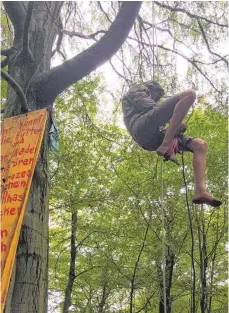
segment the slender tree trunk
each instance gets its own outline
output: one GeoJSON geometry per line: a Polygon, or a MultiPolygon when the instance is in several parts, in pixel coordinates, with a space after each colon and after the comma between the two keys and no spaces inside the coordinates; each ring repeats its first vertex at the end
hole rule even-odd
{"type": "Polygon", "coordinates": [[[71,245],[70,264],[69,270],[68,281],[67,286],[65,292],[65,296],[63,309],[63,313],[68,313],[69,309],[69,308],[71,305],[71,299],[74,281],[75,279],[75,272],[76,252],[76,240],[77,220],[77,212],[73,212],[72,215],[71,235],[71,245]]]}
{"type": "Polygon", "coordinates": [[[205,230],[204,224],[203,207],[199,216],[198,225],[198,239],[199,245],[200,265],[200,274],[201,294],[200,305],[201,313],[205,313],[207,308],[207,282],[206,278],[207,264],[207,246],[205,230]]]}
{"type": "Polygon", "coordinates": [[[107,283],[105,280],[103,287],[103,289],[101,301],[99,304],[99,308],[98,312],[100,313],[104,313],[104,308],[106,303],[107,295],[108,297],[107,290],[107,283]]]}
{"type": "MultiPolygon", "coordinates": [[[[172,283],[172,279],[174,264],[174,254],[170,253],[168,253],[166,257],[166,264],[165,268],[166,276],[166,307],[167,313],[171,313],[172,311],[171,291],[172,283]]],[[[158,273],[160,284],[160,294],[159,309],[159,313],[164,313],[164,304],[163,285],[163,274],[161,266],[161,264],[159,264],[157,265],[158,269],[158,273]]]]}

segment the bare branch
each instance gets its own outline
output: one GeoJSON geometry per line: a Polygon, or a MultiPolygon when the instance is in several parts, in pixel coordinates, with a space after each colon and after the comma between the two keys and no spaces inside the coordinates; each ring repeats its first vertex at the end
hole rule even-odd
{"type": "MultiPolygon", "coordinates": [[[[58,37],[56,49],[52,51],[51,56],[53,57],[57,51],[58,52],[61,53],[60,51],[60,47],[62,43],[63,37],[63,32],[62,34],[63,26],[62,22],[60,19],[59,26],[60,24],[60,29],[58,37]]],[[[65,57],[64,59],[66,59],[65,57]]]]}
{"type": "Polygon", "coordinates": [[[118,73],[118,69],[117,71],[111,60],[109,62],[112,68],[115,72],[115,73],[126,81],[129,86],[131,82],[131,81],[119,72],[118,73]]]}
{"type": "Polygon", "coordinates": [[[146,308],[149,303],[150,305],[150,300],[151,300],[157,291],[156,288],[152,295],[148,297],[144,305],[137,311],[136,312],[136,313],[140,313],[142,311],[146,308]]]}
{"type": "Polygon", "coordinates": [[[83,34],[83,33],[71,31],[65,30],[61,30],[61,33],[69,36],[72,37],[74,36],[85,39],[94,39],[95,41],[95,37],[99,34],[104,34],[107,32],[104,30],[100,30],[94,33],[87,35],[83,34]]]}
{"type": "Polygon", "coordinates": [[[131,282],[130,299],[130,311],[128,312],[132,313],[133,311],[133,301],[135,286],[135,280],[138,267],[142,253],[146,244],[146,241],[149,229],[149,224],[147,224],[147,226],[144,237],[142,242],[141,247],[139,251],[137,259],[134,266],[133,277],[132,275],[131,282]]]}
{"type": "Polygon", "coordinates": [[[4,80],[8,82],[8,83],[14,90],[18,96],[19,98],[20,104],[21,102],[21,107],[23,112],[28,112],[29,110],[26,98],[24,93],[22,89],[14,79],[7,73],[2,70],[1,71],[1,75],[4,80]]]}
{"type": "Polygon", "coordinates": [[[205,42],[208,50],[209,52],[210,53],[218,57],[223,61],[225,62],[228,67],[228,61],[223,57],[216,53],[211,50],[210,46],[205,33],[202,25],[200,21],[198,19],[198,24],[200,29],[205,42]]]}
{"type": "MultiPolygon", "coordinates": [[[[54,21],[57,26],[58,27],[63,28],[62,21],[61,23],[60,19],[58,19],[51,13],[50,8],[47,4],[46,0],[45,3],[45,4],[50,16],[52,17],[54,21]]],[[[62,1],[62,4],[61,2],[60,7],[63,5],[64,1],[62,1]]]]}
{"type": "Polygon", "coordinates": [[[99,0],[98,5],[100,9],[104,14],[109,22],[112,24],[112,22],[108,15],[104,10],[102,6],[100,1],[99,0]]]}
{"type": "MultiPolygon", "coordinates": [[[[161,45],[156,45],[154,46],[164,50],[169,51],[181,56],[183,58],[188,62],[192,64],[204,77],[217,92],[220,93],[220,91],[216,88],[212,82],[207,76],[197,65],[195,60],[192,60],[177,50],[174,50],[161,45]]],[[[144,42],[141,42],[142,44],[150,47],[151,45],[144,42]]],[[[137,41],[135,38],[128,36],[129,37],[127,38],[132,40],[137,41]]]]}
{"type": "Polygon", "coordinates": [[[211,24],[218,25],[216,26],[224,27],[228,28],[229,26],[227,24],[223,24],[216,22],[213,21],[206,18],[205,17],[194,14],[193,14],[189,12],[184,9],[180,8],[174,8],[168,5],[160,3],[161,2],[155,1],[155,5],[156,4],[161,7],[168,9],[171,11],[181,12],[186,14],[187,15],[191,18],[194,18],[198,20],[203,20],[211,24]]]}

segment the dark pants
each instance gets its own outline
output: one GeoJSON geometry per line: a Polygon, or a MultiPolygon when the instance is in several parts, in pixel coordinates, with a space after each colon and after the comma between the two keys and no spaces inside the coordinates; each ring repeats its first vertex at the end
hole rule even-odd
{"type": "MultiPolygon", "coordinates": [[[[179,95],[175,95],[166,100],[151,110],[146,113],[142,115],[136,120],[132,126],[131,132],[134,139],[143,149],[151,151],[155,151],[161,144],[164,138],[165,130],[160,131],[160,127],[164,126],[171,118],[173,114],[174,109],[176,105],[179,101],[179,95]]],[[[180,138],[179,148],[184,151],[191,151],[187,147],[187,143],[194,139],[193,137],[182,135],[180,138]]]]}

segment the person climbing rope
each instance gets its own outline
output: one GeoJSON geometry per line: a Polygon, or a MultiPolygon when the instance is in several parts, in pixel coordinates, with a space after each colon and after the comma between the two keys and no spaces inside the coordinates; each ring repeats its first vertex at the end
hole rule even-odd
{"type": "Polygon", "coordinates": [[[184,135],[187,126],[182,122],[196,98],[196,93],[193,89],[186,90],[167,99],[161,103],[157,104],[158,100],[164,96],[164,89],[156,82],[152,81],[148,81],[132,86],[122,99],[122,105],[125,125],[128,131],[136,143],[142,148],[149,151],[156,151],[159,156],[163,156],[165,161],[170,160],[178,164],[175,154],[180,151],[189,151],[193,153],[193,164],[195,188],[195,193],[192,202],[196,204],[207,204],[216,207],[220,206],[222,202],[213,197],[206,189],[205,175],[206,165],[207,143],[202,139],[184,135]],[[163,127],[169,122],[168,128],[163,127]]]}

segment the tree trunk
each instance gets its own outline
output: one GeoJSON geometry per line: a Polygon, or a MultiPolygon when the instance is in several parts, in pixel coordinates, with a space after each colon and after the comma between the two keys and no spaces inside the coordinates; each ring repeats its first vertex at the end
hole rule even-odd
{"type": "MultiPolygon", "coordinates": [[[[49,186],[48,163],[48,124],[47,126],[36,168],[32,181],[29,198],[27,204],[22,228],[18,245],[14,271],[11,281],[5,308],[5,313],[43,313],[47,311],[48,265],[48,192],[49,186]]],[[[45,2],[35,2],[29,33],[29,47],[35,59],[31,59],[26,52],[21,52],[17,56],[13,55],[9,58],[8,72],[21,87],[25,90],[28,83],[36,72],[42,73],[50,68],[51,50],[55,36],[56,30],[54,18],[58,19],[61,2],[46,2],[52,15],[48,12],[45,2]]],[[[9,85],[8,90],[8,95],[5,113],[5,117],[21,114],[21,106],[14,90],[9,85]]],[[[7,12],[14,26],[18,17],[20,16],[18,23],[24,25],[24,21],[23,16],[26,12],[20,2],[11,3],[11,2],[4,3],[7,12]]],[[[23,38],[23,34],[18,26],[18,30],[15,34],[14,46],[17,50],[17,54],[21,50],[23,38]]],[[[42,105],[37,101],[36,103],[31,94],[27,94],[28,107],[32,110],[39,109],[42,105]]]]}
{"type": "MultiPolygon", "coordinates": [[[[174,261],[175,255],[169,252],[168,253],[166,257],[166,264],[165,268],[166,280],[166,311],[167,313],[171,313],[172,311],[171,291],[172,283],[172,278],[174,265],[174,261]]],[[[158,274],[160,283],[160,294],[159,309],[159,313],[163,313],[165,312],[164,307],[164,303],[163,284],[163,274],[161,264],[158,264],[157,266],[158,270],[158,274]]]]}

